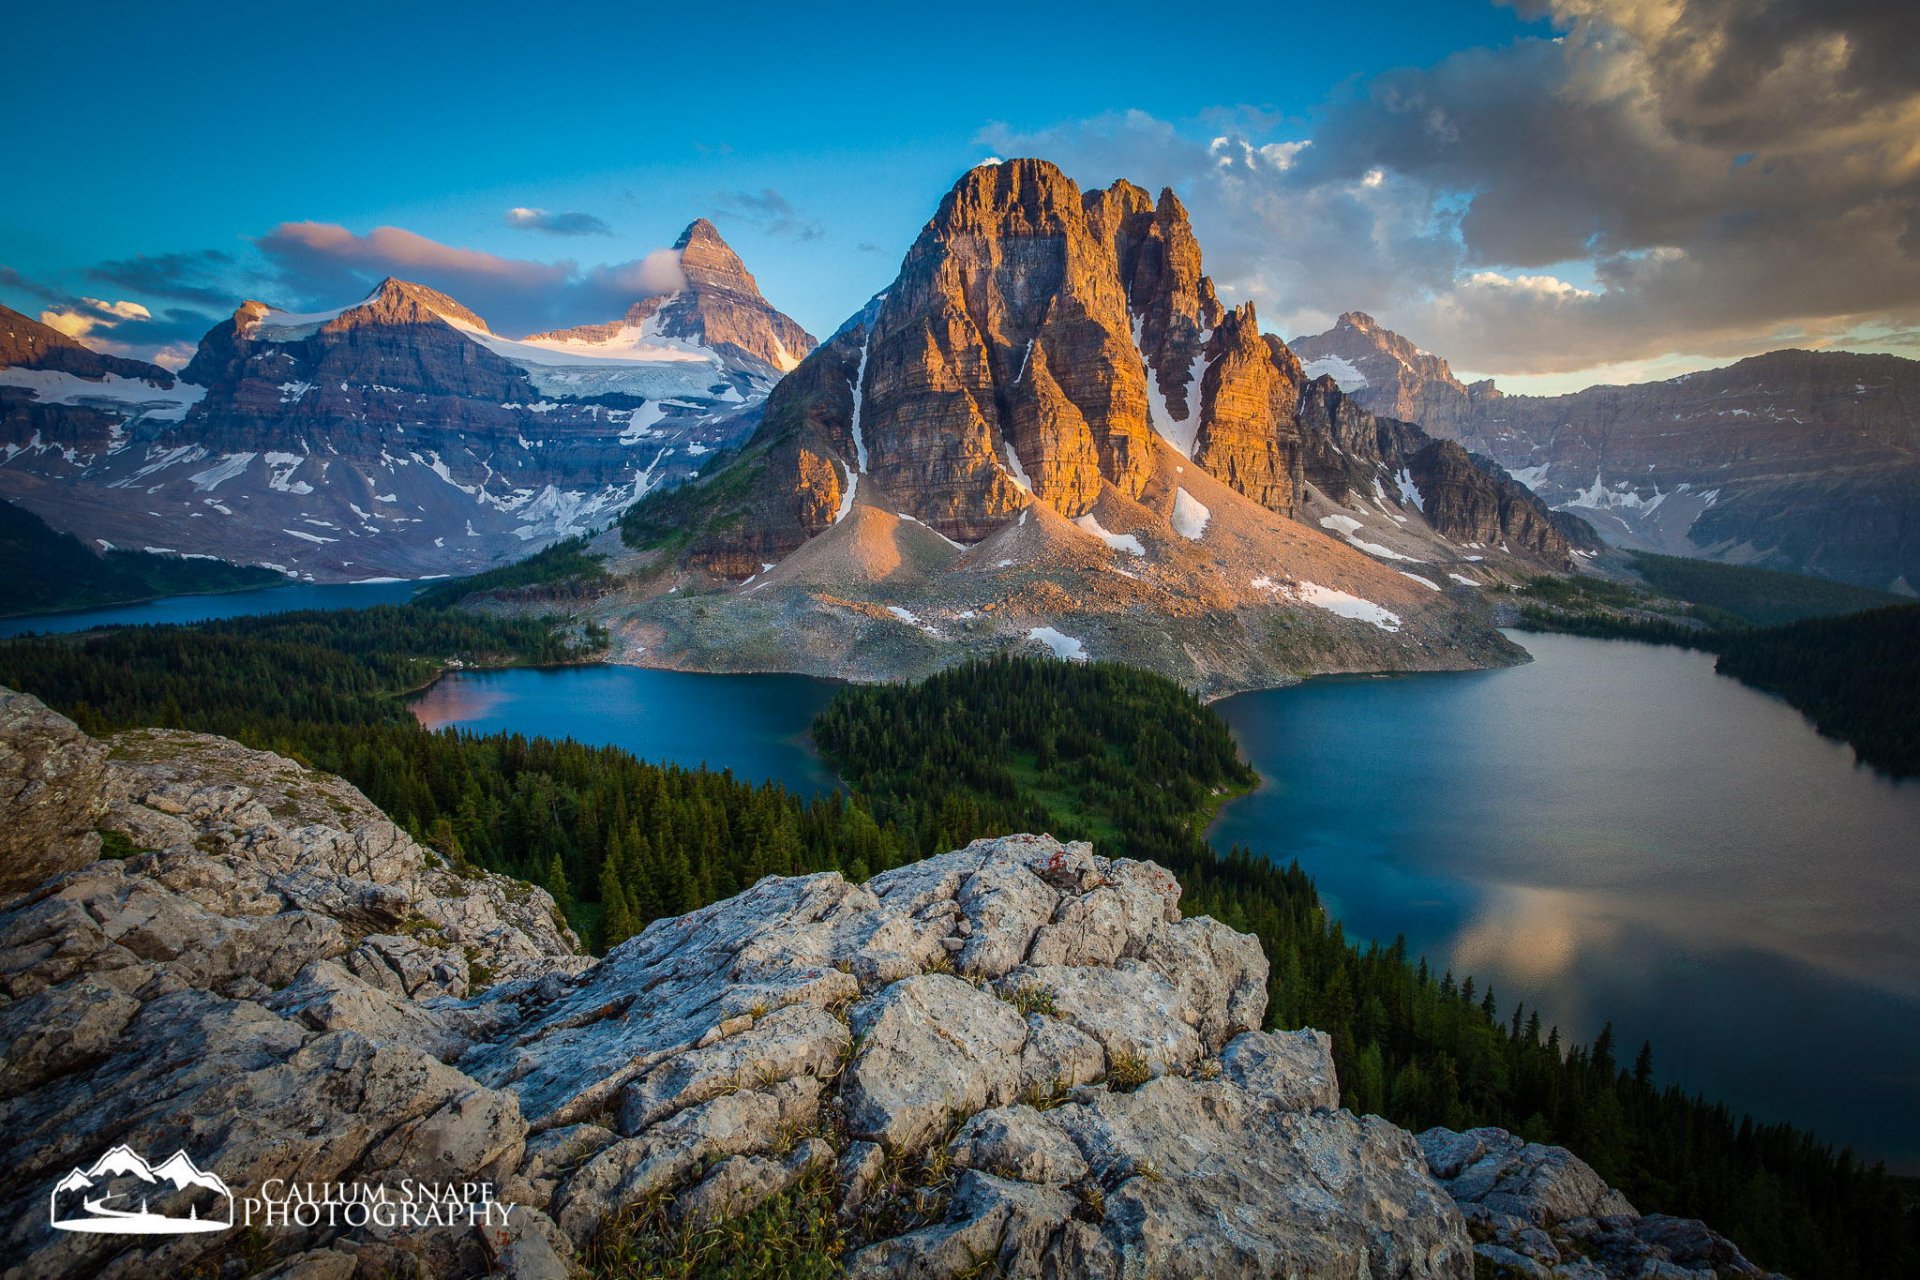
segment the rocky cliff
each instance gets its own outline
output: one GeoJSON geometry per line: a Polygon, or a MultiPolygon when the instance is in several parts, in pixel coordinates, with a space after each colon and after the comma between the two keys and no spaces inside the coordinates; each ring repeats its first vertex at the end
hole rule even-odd
{"type": "MultiPolygon", "coordinates": [[[[417,284],[390,279],[354,305],[298,315],[249,301],[207,335],[179,378],[148,366],[123,371],[66,339],[56,346],[37,333],[0,342],[0,493],[88,541],[216,555],[325,580],[467,572],[520,558],[549,540],[605,523],[648,489],[698,472],[706,455],[736,443],[754,428],[766,391],[813,346],[810,336],[768,304],[736,255],[703,219],[677,244],[685,288],[638,302],[623,321],[510,341],[453,298],[417,284]]],[[[24,325],[0,316],[0,331],[25,332],[24,325]]]]}
{"type": "Polygon", "coordinates": [[[835,874],[762,881],[742,895],[654,925],[598,962],[580,956],[546,894],[503,878],[448,869],[338,780],[214,737],[144,730],[96,744],[30,698],[0,690],[0,867],[9,896],[0,901],[0,1116],[10,1140],[0,1238],[5,1277],[172,1277],[246,1253],[249,1273],[302,1280],[485,1274],[559,1280],[579,1261],[611,1274],[635,1230],[725,1220],[789,1192],[830,1217],[853,1276],[1102,1276],[1468,1278],[1483,1263],[1564,1277],[1757,1276],[1734,1247],[1698,1224],[1641,1216],[1574,1157],[1490,1130],[1420,1137],[1344,1110],[1325,1035],[1262,1030],[1272,975],[1255,941],[1213,920],[1181,915],[1179,885],[1161,869],[1033,835],[986,841],[852,885],[835,874]],[[395,1226],[335,1213],[164,1235],[49,1229],[55,1187],[82,1186],[177,1150],[163,1165],[257,1205],[295,1184],[314,1204],[451,1184],[457,1204],[494,1206],[476,1219],[395,1226]]]}
{"type": "MultiPolygon", "coordinates": [[[[1370,413],[1342,390],[1331,375],[1321,374],[1302,390],[1299,409],[1300,432],[1307,446],[1305,476],[1316,492],[1339,507],[1364,507],[1370,497],[1384,501],[1390,489],[1403,505],[1416,509],[1435,530],[1465,546],[1516,553],[1555,570],[1573,568],[1575,551],[1592,552],[1602,545],[1596,532],[1577,515],[1556,511],[1499,466],[1450,440],[1435,438],[1411,423],[1370,413]]],[[[1335,521],[1351,518],[1336,512],[1335,521]]]]}
{"type": "Polygon", "coordinates": [[[1350,312],[1329,332],[1292,342],[1310,372],[1331,374],[1351,400],[1378,415],[1413,421],[1502,465],[1556,509],[1585,520],[1607,540],[1618,545],[1822,575],[1862,585],[1906,592],[1920,588],[1920,361],[1844,352],[1779,351],[1653,384],[1593,387],[1560,397],[1506,395],[1486,381],[1463,387],[1442,361],[1362,315],[1350,312]]]}
{"type": "Polygon", "coordinates": [[[1309,379],[1285,342],[1261,332],[1253,307],[1221,305],[1184,209],[1170,190],[1156,198],[1125,180],[1085,193],[1048,162],[1015,160],[973,168],[949,191],[904,258],[897,279],[774,388],[761,426],[730,466],[630,512],[626,539],[601,542],[627,585],[592,610],[622,638],[621,657],[648,664],[712,670],[783,669],[876,679],[924,673],[983,651],[1016,646],[1142,664],[1211,693],[1267,686],[1314,672],[1464,667],[1514,659],[1473,593],[1505,576],[1570,565],[1570,545],[1545,508],[1519,485],[1399,423],[1390,432],[1309,379]],[[1427,490],[1396,480],[1417,471],[1427,490]]]}

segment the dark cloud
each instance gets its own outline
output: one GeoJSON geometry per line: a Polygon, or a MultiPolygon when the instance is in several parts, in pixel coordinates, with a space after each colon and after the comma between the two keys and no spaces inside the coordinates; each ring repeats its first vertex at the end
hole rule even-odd
{"type": "Polygon", "coordinates": [[[335,223],[284,223],[254,242],[268,263],[277,296],[269,301],[303,310],[334,306],[361,298],[384,277],[392,275],[443,291],[480,315],[498,332],[513,336],[585,322],[599,322],[622,314],[635,300],[684,287],[677,252],[659,249],[638,260],[588,267],[571,260],[540,262],[449,246],[399,227],[380,227],[361,235],[335,223]]]}
{"type": "Polygon", "coordinates": [[[979,139],[1000,153],[1053,155],[1084,182],[1126,175],[1149,185],[1174,184],[1190,207],[1211,269],[1228,291],[1258,300],[1266,324],[1288,334],[1319,330],[1343,309],[1362,308],[1473,371],[1545,374],[1684,351],[1743,354],[1792,341],[1823,341],[1868,323],[1897,329],[1920,313],[1920,180],[1913,149],[1920,122],[1920,7],[1828,0],[1521,0],[1522,13],[1551,18],[1560,36],[1459,52],[1432,66],[1383,74],[1327,104],[1309,139],[1220,122],[1209,140],[1136,112],[1021,135],[996,125],[979,139]]]}
{"type": "Polygon", "coordinates": [[[59,307],[74,306],[79,301],[73,295],[25,276],[12,267],[0,266],[0,288],[18,291],[46,304],[59,307]]]}
{"type": "Polygon", "coordinates": [[[565,237],[585,235],[612,235],[612,229],[604,220],[585,212],[573,211],[556,213],[536,208],[516,207],[506,212],[505,223],[510,227],[565,237]]]}
{"type": "Polygon", "coordinates": [[[856,250],[865,253],[879,253],[883,252],[880,246],[871,242],[863,241],[856,244],[856,250]]]}
{"type": "Polygon", "coordinates": [[[758,192],[736,191],[718,193],[715,198],[718,211],[747,222],[768,235],[790,237],[803,241],[817,240],[826,233],[820,224],[802,215],[785,195],[768,186],[758,192]]]}
{"type": "Polygon", "coordinates": [[[240,300],[241,294],[230,283],[235,266],[233,258],[222,251],[206,250],[146,255],[102,262],[85,270],[84,275],[90,281],[114,285],[135,293],[196,303],[228,311],[240,300]]]}
{"type": "Polygon", "coordinates": [[[168,308],[147,318],[134,318],[119,322],[111,329],[112,341],[120,346],[141,351],[152,351],[196,345],[202,337],[225,317],[206,313],[189,308],[168,308]]]}

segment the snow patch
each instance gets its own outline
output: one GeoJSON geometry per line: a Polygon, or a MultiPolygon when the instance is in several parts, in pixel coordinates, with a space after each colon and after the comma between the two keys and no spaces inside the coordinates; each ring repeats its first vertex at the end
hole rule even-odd
{"type": "Polygon", "coordinates": [[[1105,529],[1091,512],[1077,518],[1072,522],[1079,528],[1106,543],[1110,548],[1144,558],[1146,550],[1137,536],[1132,534],[1114,534],[1105,529]]]}
{"type": "Polygon", "coordinates": [[[224,482],[243,474],[257,455],[254,451],[225,455],[217,465],[189,476],[188,480],[200,492],[209,492],[224,482]]]}
{"type": "Polygon", "coordinates": [[[1399,632],[1401,621],[1399,616],[1375,603],[1347,592],[1306,581],[1277,581],[1265,575],[1253,579],[1250,584],[1253,588],[1270,590],[1282,597],[1331,612],[1339,616],[1368,623],[1384,631],[1399,632]]]}
{"type": "Polygon", "coordinates": [[[859,473],[864,474],[868,468],[868,454],[862,431],[861,423],[864,392],[864,380],[871,339],[871,328],[864,337],[852,390],[853,401],[850,428],[856,454],[859,473]]]}
{"type": "Polygon", "coordinates": [[[859,474],[851,469],[846,469],[847,485],[834,518],[835,525],[845,519],[853,507],[858,484],[859,474]]]}
{"type": "Polygon", "coordinates": [[[1176,533],[1190,540],[1199,541],[1203,536],[1211,517],[1210,509],[1191,496],[1184,488],[1180,487],[1176,491],[1171,519],[1171,523],[1176,533]]]}
{"type": "Polygon", "coordinates": [[[172,388],[164,389],[152,382],[108,373],[97,381],[61,371],[9,367],[0,369],[0,385],[30,389],[39,403],[89,407],[131,418],[170,422],[181,422],[189,408],[204,397],[206,388],[176,380],[172,388]]]}
{"type": "Polygon", "coordinates": [[[1004,446],[1006,455],[1008,472],[1018,487],[1029,494],[1033,493],[1032,482],[1011,442],[1007,441],[1004,446]]]}
{"type": "Polygon", "coordinates": [[[1411,504],[1415,509],[1424,513],[1424,500],[1420,491],[1414,483],[1408,469],[1402,468],[1395,478],[1402,502],[1411,504]]]}
{"type": "Polygon", "coordinates": [[[924,621],[911,611],[903,607],[895,605],[889,605],[886,610],[895,618],[922,631],[931,636],[938,637],[939,633],[936,628],[924,621]]]}
{"type": "Polygon", "coordinates": [[[1436,582],[1428,578],[1402,570],[1398,570],[1401,575],[1435,591],[1441,591],[1442,587],[1436,582]]]}
{"type": "Polygon", "coordinates": [[[1343,392],[1354,392],[1365,388],[1368,384],[1367,378],[1349,361],[1339,356],[1325,356],[1307,363],[1304,367],[1304,376],[1310,380],[1330,374],[1343,392]]]}

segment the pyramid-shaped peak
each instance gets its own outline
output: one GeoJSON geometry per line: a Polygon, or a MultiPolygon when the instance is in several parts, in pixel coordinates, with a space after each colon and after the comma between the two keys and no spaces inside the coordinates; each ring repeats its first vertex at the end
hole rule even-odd
{"type": "Polygon", "coordinates": [[[715,226],[705,218],[698,218],[688,225],[674,245],[680,256],[680,265],[688,288],[695,291],[719,291],[737,293],[753,299],[763,301],[756,282],[740,257],[723,238],[715,226]]]}
{"type": "Polygon", "coordinates": [[[1364,330],[1375,330],[1379,327],[1376,321],[1369,314],[1358,311],[1350,311],[1341,314],[1338,320],[1339,326],[1364,330]]]}
{"type": "Polygon", "coordinates": [[[684,251],[697,243],[714,245],[731,252],[730,248],[713,223],[702,216],[689,223],[672,247],[677,250],[684,251]]]}
{"type": "Polygon", "coordinates": [[[490,332],[486,323],[479,315],[448,295],[424,285],[389,276],[382,280],[360,304],[340,317],[343,322],[349,314],[360,313],[365,319],[386,323],[423,323],[435,318],[490,332]]]}

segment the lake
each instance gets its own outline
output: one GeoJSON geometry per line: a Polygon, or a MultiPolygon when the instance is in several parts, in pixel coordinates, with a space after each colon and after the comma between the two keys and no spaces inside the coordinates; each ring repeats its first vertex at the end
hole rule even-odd
{"type": "MultiPolygon", "coordinates": [[[[1713,673],[1710,656],[1663,647],[1555,636],[1515,635],[1537,658],[1525,667],[1471,673],[1320,680],[1216,703],[1267,785],[1225,807],[1211,837],[1302,862],[1353,936],[1389,941],[1402,932],[1434,965],[1494,986],[1505,1014],[1519,998],[1570,1037],[1588,1041],[1611,1018],[1624,1061],[1651,1038],[1659,1077],[1775,1120],[1790,1120],[1911,1170],[1920,1168],[1920,785],[1894,785],[1853,764],[1849,748],[1820,738],[1792,708],[1713,673]]],[[[833,785],[803,735],[836,686],[795,676],[703,676],[614,666],[462,673],[443,678],[414,706],[424,722],[616,743],[647,759],[711,765],[809,790],[833,785]]]]}
{"type": "Polygon", "coordinates": [[[607,665],[579,667],[529,668],[453,673],[442,677],[411,705],[417,718],[429,728],[455,726],[476,732],[511,732],[623,747],[644,760],[723,769],[748,782],[771,779],[805,795],[835,788],[838,779],[813,751],[807,728],[840,686],[834,682],[796,675],[706,675],[607,665]]]}
{"type": "Polygon", "coordinates": [[[1920,1165],[1920,784],[1894,784],[1853,763],[1850,748],[1819,737],[1791,707],[1714,673],[1710,655],[1628,642],[1516,633],[1536,661],[1502,671],[1389,678],[1330,678],[1217,703],[1267,785],[1225,807],[1210,836],[1219,848],[1238,843],[1301,862],[1351,936],[1389,941],[1400,933],[1435,966],[1495,987],[1504,1015],[1519,998],[1571,1037],[1588,1041],[1611,1018],[1624,1061],[1651,1038],[1658,1076],[1770,1119],[1795,1121],[1913,1171],[1920,1165]]]}
{"type": "Polygon", "coordinates": [[[79,632],[101,627],[152,624],[177,624],[314,609],[350,609],[407,602],[421,582],[402,581],[343,584],[298,584],[232,593],[174,596],[151,601],[86,610],[0,619],[0,639],[30,633],[50,634],[79,632]]]}

